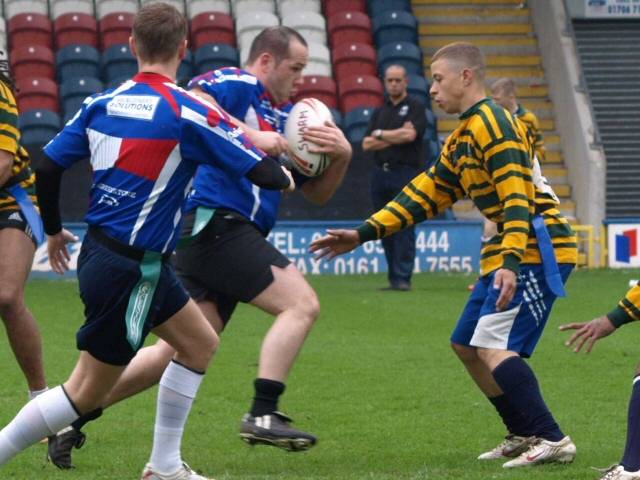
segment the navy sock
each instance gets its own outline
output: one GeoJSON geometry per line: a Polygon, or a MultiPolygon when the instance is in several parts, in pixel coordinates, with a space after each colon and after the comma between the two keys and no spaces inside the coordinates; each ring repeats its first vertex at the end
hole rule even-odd
{"type": "Polygon", "coordinates": [[[624,455],[620,464],[623,465],[626,471],[633,472],[640,470],[640,374],[634,378],[632,392],[629,404],[628,417],[628,427],[626,445],[624,455]]]}
{"type": "Polygon", "coordinates": [[[534,436],[555,442],[561,440],[564,436],[543,399],[540,388],[534,373],[527,363],[520,357],[514,356],[503,361],[493,370],[492,375],[504,393],[507,400],[515,411],[524,417],[524,426],[521,436],[534,436]]]}
{"type": "Polygon", "coordinates": [[[258,378],[254,381],[255,395],[250,412],[251,416],[260,416],[272,413],[277,410],[278,401],[280,396],[285,391],[285,384],[277,381],[262,378],[258,378]]]}
{"type": "Polygon", "coordinates": [[[98,408],[85,414],[81,416],[75,421],[71,425],[76,431],[80,431],[85,424],[98,418],[102,415],[103,411],[102,407],[98,407],[98,408]]]}
{"type": "Polygon", "coordinates": [[[520,436],[529,436],[525,433],[526,431],[527,423],[525,418],[517,411],[513,408],[504,394],[494,397],[488,397],[488,400],[493,404],[501,418],[509,433],[520,436]]]}

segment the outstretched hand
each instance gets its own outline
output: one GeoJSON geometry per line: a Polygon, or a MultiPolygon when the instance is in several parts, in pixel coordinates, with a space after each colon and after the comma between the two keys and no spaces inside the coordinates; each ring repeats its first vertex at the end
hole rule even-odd
{"type": "Polygon", "coordinates": [[[577,342],[574,348],[575,353],[580,352],[586,342],[587,346],[585,353],[590,353],[596,341],[609,335],[617,329],[606,316],[602,316],[587,322],[576,322],[562,325],[558,328],[562,331],[569,330],[577,330],[565,343],[565,346],[572,347],[577,342]]]}
{"type": "Polygon", "coordinates": [[[357,248],[360,244],[360,238],[357,230],[349,229],[328,229],[326,235],[312,242],[310,246],[309,251],[316,253],[316,259],[326,258],[328,261],[339,255],[348,252],[357,248]]]}
{"type": "Polygon", "coordinates": [[[67,244],[79,241],[79,238],[66,229],[62,229],[59,233],[49,236],[47,242],[47,248],[51,267],[54,272],[61,275],[65,273],[69,268],[68,263],[71,259],[67,246],[67,244]]]}

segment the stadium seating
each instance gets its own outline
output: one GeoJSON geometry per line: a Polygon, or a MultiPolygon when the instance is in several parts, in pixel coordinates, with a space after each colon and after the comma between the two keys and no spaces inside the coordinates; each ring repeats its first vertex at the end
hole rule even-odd
{"type": "Polygon", "coordinates": [[[0,50],[5,50],[7,49],[8,39],[6,28],[6,23],[4,18],[0,16],[0,50]]]}
{"type": "Polygon", "coordinates": [[[323,16],[319,13],[306,11],[299,11],[290,13],[282,17],[282,25],[288,26],[298,31],[307,42],[319,43],[325,45],[327,44],[327,40],[326,23],[323,16]]]}
{"type": "Polygon", "coordinates": [[[334,49],[332,53],[334,73],[337,81],[339,81],[355,74],[377,76],[377,71],[376,52],[372,46],[367,44],[351,43],[353,44],[343,44],[334,49]]]}
{"type": "Polygon", "coordinates": [[[214,12],[223,13],[230,16],[231,10],[229,0],[187,0],[186,2],[187,14],[189,19],[193,19],[197,16],[203,13],[214,12]]]}
{"type": "Polygon", "coordinates": [[[56,55],[56,66],[58,79],[62,82],[77,77],[92,77],[96,78],[100,77],[100,55],[97,49],[89,45],[69,45],[59,50],[56,55]]]}
{"type": "Polygon", "coordinates": [[[194,57],[190,50],[187,50],[185,57],[181,63],[178,70],[177,75],[177,83],[182,86],[186,85],[190,79],[194,77],[194,57]]]}
{"type": "Polygon", "coordinates": [[[365,135],[372,115],[375,109],[367,107],[362,108],[357,108],[347,113],[344,118],[344,127],[347,138],[351,143],[360,144],[365,135]]]}
{"type": "Polygon", "coordinates": [[[411,94],[417,98],[426,106],[430,106],[429,85],[424,76],[409,74],[408,77],[408,93],[411,94]]]}
{"type": "Polygon", "coordinates": [[[347,113],[356,108],[361,107],[377,107],[382,105],[383,101],[383,87],[379,78],[374,76],[368,76],[354,75],[338,82],[340,105],[342,111],[347,113]]]}
{"type": "Polygon", "coordinates": [[[193,18],[191,22],[191,41],[193,49],[197,49],[206,44],[227,44],[235,46],[236,39],[233,19],[229,15],[218,12],[210,11],[201,13],[193,18]]]}
{"type": "Polygon", "coordinates": [[[395,42],[384,45],[378,49],[377,55],[381,74],[383,74],[387,67],[392,64],[398,64],[404,66],[408,74],[424,75],[424,68],[422,62],[422,53],[420,49],[415,43],[403,42],[395,42]]]}
{"type": "Polygon", "coordinates": [[[53,28],[50,19],[45,15],[37,13],[23,13],[14,16],[9,20],[8,25],[9,43],[12,47],[21,46],[34,46],[38,45],[48,47],[49,49],[53,48],[53,39],[52,34],[53,28]]]}
{"type": "Polygon", "coordinates": [[[89,45],[98,49],[98,33],[97,22],[94,16],[84,13],[78,13],[74,12],[65,14],[60,16],[55,20],[54,27],[56,48],[60,49],[72,44],[81,45],[89,45]]]}
{"type": "Polygon", "coordinates": [[[47,0],[4,0],[4,18],[9,19],[13,18],[16,15],[24,13],[34,13],[46,16],[48,16],[48,4],[47,0]]]}
{"type": "Polygon", "coordinates": [[[249,12],[276,14],[276,5],[274,0],[231,0],[232,11],[235,18],[236,18],[249,12]]]}
{"type": "Polygon", "coordinates": [[[173,6],[180,12],[184,14],[185,12],[185,5],[184,0],[140,0],[141,5],[144,5],[150,3],[156,3],[161,2],[169,4],[173,6]]]}
{"type": "Polygon", "coordinates": [[[126,13],[135,14],[139,7],[138,0],[96,0],[96,11],[98,20],[100,21],[108,15],[115,13],[126,13]]]}
{"type": "Polygon", "coordinates": [[[367,7],[369,12],[372,17],[377,15],[382,12],[389,11],[401,11],[412,12],[411,4],[411,0],[367,0],[367,7]]]}
{"type": "Polygon", "coordinates": [[[102,58],[102,68],[104,81],[109,84],[116,79],[126,78],[130,78],[137,73],[137,61],[130,51],[129,46],[125,44],[111,46],[104,51],[102,58]]]}
{"type": "Polygon", "coordinates": [[[94,16],[94,4],[93,0],[51,0],[50,4],[51,8],[51,16],[55,21],[61,16],[70,13],[83,13],[89,15],[94,16]]]}
{"type": "Polygon", "coordinates": [[[333,122],[341,129],[345,128],[344,127],[344,121],[343,117],[341,113],[338,109],[332,108],[330,110],[333,118],[333,122]]]}
{"type": "Polygon", "coordinates": [[[249,47],[256,36],[265,28],[279,25],[279,18],[274,14],[269,12],[255,11],[245,11],[246,12],[236,17],[236,28],[237,42],[238,46],[241,50],[249,47]]]}
{"type": "Polygon", "coordinates": [[[441,149],[439,142],[437,140],[429,139],[428,140],[425,135],[423,138],[423,146],[426,159],[426,168],[430,168],[437,159],[440,153],[441,149]]]}
{"type": "Polygon", "coordinates": [[[326,17],[329,18],[338,13],[343,12],[359,12],[366,13],[366,7],[365,0],[324,0],[324,12],[326,17]]]}
{"type": "Polygon", "coordinates": [[[58,91],[58,84],[50,78],[32,77],[16,81],[17,91],[17,98],[18,108],[21,113],[36,109],[46,109],[59,112],[58,91]]]}
{"type": "Polygon", "coordinates": [[[431,108],[426,108],[425,111],[426,119],[427,119],[425,132],[424,137],[425,139],[438,141],[437,120],[431,108]]]}
{"type": "Polygon", "coordinates": [[[77,111],[81,106],[85,98],[93,94],[103,90],[103,84],[97,78],[85,77],[77,77],[62,82],[60,85],[60,97],[61,109],[63,116],[63,121],[66,123],[77,111]]]}
{"type": "Polygon", "coordinates": [[[35,45],[37,46],[20,46],[13,48],[10,54],[10,64],[13,77],[17,80],[25,78],[43,77],[53,79],[55,78],[55,60],[52,50],[44,46],[35,45]]]}
{"type": "Polygon", "coordinates": [[[332,76],[332,71],[329,49],[323,44],[312,42],[308,42],[309,60],[306,68],[305,69],[305,74],[309,75],[332,76]]]}
{"type": "Polygon", "coordinates": [[[297,101],[303,98],[311,97],[316,98],[321,101],[331,109],[335,109],[338,105],[337,100],[337,88],[335,82],[331,77],[319,76],[304,76],[303,81],[298,87],[298,91],[294,101],[297,101]]]}
{"type": "Polygon", "coordinates": [[[124,44],[128,43],[128,38],[130,37],[134,19],[134,14],[127,12],[115,12],[105,16],[99,21],[100,39],[101,48],[104,50],[115,45],[124,44]]]}
{"type": "Polygon", "coordinates": [[[121,76],[113,79],[108,82],[106,87],[107,89],[111,89],[115,88],[119,86],[123,83],[131,79],[133,77],[131,76],[121,76]]]}
{"type": "Polygon", "coordinates": [[[227,66],[238,66],[238,52],[234,47],[224,44],[210,44],[202,47],[195,52],[195,74],[200,74],[212,70],[227,66]]]}
{"type": "Polygon", "coordinates": [[[417,44],[418,39],[417,28],[417,21],[413,14],[405,11],[397,11],[393,10],[380,13],[373,17],[373,32],[376,45],[379,47],[386,44],[396,42],[407,42],[417,44]]]}
{"type": "Polygon", "coordinates": [[[56,112],[44,109],[34,109],[20,114],[18,120],[18,126],[21,132],[21,144],[28,146],[41,146],[47,143],[57,134],[61,127],[60,118],[56,112]]]}
{"type": "Polygon", "coordinates": [[[360,12],[341,12],[328,18],[328,28],[331,45],[333,49],[345,43],[358,43],[373,44],[372,38],[371,21],[367,14],[360,12]]]}
{"type": "Polygon", "coordinates": [[[279,15],[283,17],[291,13],[298,11],[322,13],[322,6],[320,0],[278,0],[277,4],[278,8],[279,15]]]}

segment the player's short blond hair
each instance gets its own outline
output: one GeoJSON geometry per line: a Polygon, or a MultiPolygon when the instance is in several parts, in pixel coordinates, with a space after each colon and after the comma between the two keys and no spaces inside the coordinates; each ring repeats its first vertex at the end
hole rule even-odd
{"type": "Polygon", "coordinates": [[[468,42],[455,42],[444,46],[437,51],[433,56],[431,62],[444,59],[459,66],[462,69],[467,68],[474,71],[478,80],[484,80],[486,65],[484,56],[478,47],[468,42]]]}
{"type": "Polygon", "coordinates": [[[491,90],[493,93],[500,92],[506,95],[511,96],[516,96],[516,85],[512,78],[503,77],[495,81],[491,86],[491,90]]]}

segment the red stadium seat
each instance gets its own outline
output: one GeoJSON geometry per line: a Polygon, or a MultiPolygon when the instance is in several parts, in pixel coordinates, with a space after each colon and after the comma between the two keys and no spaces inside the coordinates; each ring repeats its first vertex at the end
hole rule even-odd
{"type": "Polygon", "coordinates": [[[8,22],[9,42],[12,47],[21,46],[33,46],[38,45],[47,47],[51,49],[53,45],[52,28],[52,24],[48,17],[44,15],[36,13],[23,13],[13,16],[8,22]]]}
{"type": "Polygon", "coordinates": [[[338,82],[346,78],[355,74],[377,76],[377,69],[376,52],[373,46],[366,44],[353,43],[340,45],[332,51],[334,74],[338,82]]]}
{"type": "Polygon", "coordinates": [[[89,45],[98,49],[98,34],[96,18],[85,13],[68,13],[60,16],[55,20],[54,27],[57,49],[63,48],[69,45],[89,45]]]}
{"type": "Polygon", "coordinates": [[[232,17],[221,12],[204,12],[195,16],[191,22],[191,32],[192,48],[197,49],[207,44],[227,44],[232,46],[236,46],[236,38],[234,24],[232,17]]]}
{"type": "Polygon", "coordinates": [[[303,82],[299,87],[294,101],[297,101],[303,98],[312,97],[321,101],[328,107],[333,109],[337,108],[337,90],[335,82],[331,77],[321,76],[312,76],[303,76],[303,82]]]}
{"type": "Polygon", "coordinates": [[[59,112],[58,86],[56,82],[48,78],[36,77],[34,78],[28,78],[17,81],[17,98],[18,108],[21,113],[31,110],[38,109],[44,109],[59,112]]]}
{"type": "Polygon", "coordinates": [[[336,47],[345,43],[358,43],[373,44],[372,35],[372,26],[370,18],[367,14],[360,12],[352,12],[341,12],[334,15],[328,19],[328,29],[331,46],[335,49],[336,47]]]}
{"type": "Polygon", "coordinates": [[[102,18],[99,23],[100,39],[101,48],[104,50],[114,45],[123,44],[128,44],[128,40],[131,35],[135,14],[126,12],[115,12],[107,15],[102,18]]]}
{"type": "Polygon", "coordinates": [[[365,0],[325,0],[324,5],[324,11],[326,18],[329,18],[336,14],[340,12],[361,12],[366,14],[366,4],[365,0]]]}
{"type": "Polygon", "coordinates": [[[383,103],[383,85],[379,78],[375,76],[370,76],[354,75],[339,82],[339,90],[341,109],[344,114],[358,107],[380,107],[383,103]]]}
{"type": "Polygon", "coordinates": [[[37,46],[19,46],[13,49],[10,54],[10,63],[14,78],[17,80],[24,78],[45,77],[46,78],[55,79],[55,59],[52,51],[49,47],[35,45],[37,46]]]}

